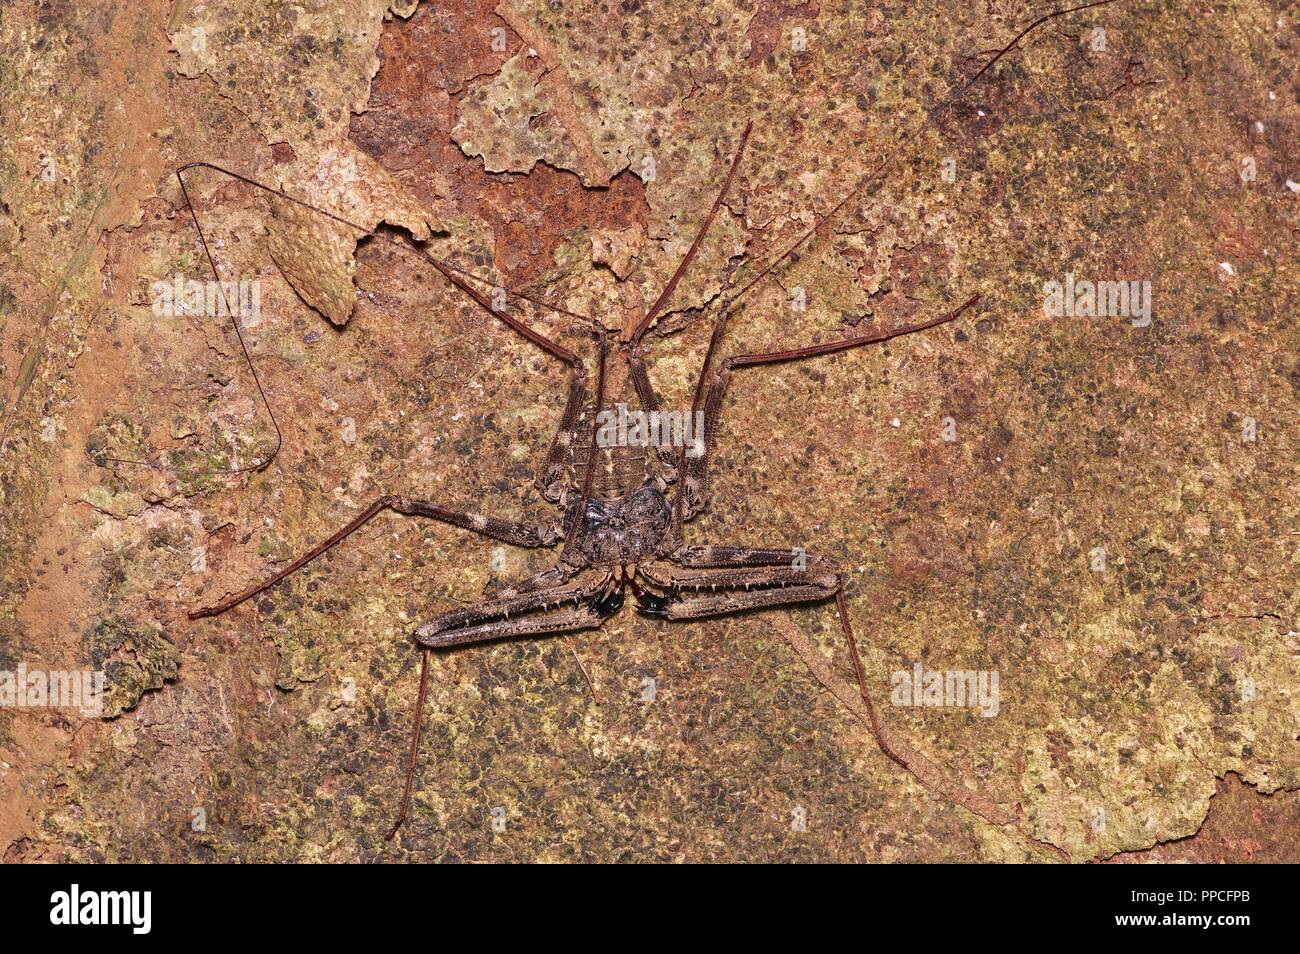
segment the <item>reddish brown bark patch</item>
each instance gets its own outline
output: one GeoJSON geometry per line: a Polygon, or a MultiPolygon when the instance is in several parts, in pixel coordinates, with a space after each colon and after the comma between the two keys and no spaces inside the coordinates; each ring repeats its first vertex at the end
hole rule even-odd
{"type": "Polygon", "coordinates": [[[464,10],[448,9],[430,13],[424,6],[408,21],[387,22],[380,48],[383,64],[374,81],[367,111],[354,117],[349,138],[396,176],[421,201],[451,200],[463,215],[490,223],[495,236],[495,264],[513,284],[525,284],[553,266],[553,252],[579,228],[621,230],[644,225],[648,210],[642,182],[627,171],[615,177],[608,189],[586,189],[576,175],[539,163],[529,175],[484,173],[481,160],[468,158],[449,137],[456,120],[456,100],[478,79],[492,76],[520,47],[519,39],[492,10],[491,2],[464,10]],[[506,30],[505,50],[492,50],[493,29],[506,30]]]}
{"type": "Polygon", "coordinates": [[[815,0],[800,4],[791,4],[777,0],[762,3],[750,23],[748,34],[751,44],[751,49],[747,62],[751,65],[760,64],[773,54],[783,35],[792,27],[802,25],[807,26],[820,15],[820,4],[815,0]]]}
{"type": "Polygon", "coordinates": [[[1280,791],[1264,796],[1233,772],[1217,781],[1217,788],[1204,823],[1196,833],[1186,838],[1157,845],[1148,850],[1122,853],[1109,859],[1107,863],[1221,863],[1230,862],[1283,863],[1295,860],[1300,839],[1300,792],[1280,791]]]}

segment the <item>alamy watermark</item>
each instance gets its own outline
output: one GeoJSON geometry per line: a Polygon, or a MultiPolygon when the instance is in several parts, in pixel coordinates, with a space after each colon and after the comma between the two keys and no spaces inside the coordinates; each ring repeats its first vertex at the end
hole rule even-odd
{"type": "Polygon", "coordinates": [[[1150,281],[1092,281],[1085,279],[1076,279],[1074,273],[1070,272],[1065,275],[1065,282],[1050,280],[1044,283],[1044,313],[1051,317],[1129,317],[1134,327],[1148,327],[1151,322],[1152,293],[1150,281]]]}
{"type": "Polygon", "coordinates": [[[64,671],[29,669],[20,662],[16,671],[0,670],[0,708],[74,708],[87,718],[103,715],[104,707],[105,675],[103,670],[86,670],[64,671]]]}
{"type": "Polygon", "coordinates": [[[596,415],[597,430],[596,441],[599,447],[629,446],[686,447],[687,457],[696,458],[704,452],[704,411],[655,411],[647,413],[640,410],[629,411],[625,403],[617,403],[616,410],[603,410],[596,415]]]}
{"type": "Polygon", "coordinates": [[[917,662],[910,670],[895,671],[891,677],[892,686],[891,703],[897,706],[953,707],[977,709],[982,717],[996,716],[1000,707],[1000,673],[996,671],[948,670],[926,670],[917,662]]]}
{"type": "Polygon", "coordinates": [[[185,315],[212,317],[238,317],[244,326],[255,326],[260,320],[261,280],[220,281],[206,281],[188,280],[177,272],[170,281],[154,281],[150,287],[152,312],[159,317],[185,315]]]}
{"type": "Polygon", "coordinates": [[[56,891],[50,895],[51,910],[49,916],[50,924],[58,926],[99,925],[117,925],[130,926],[134,935],[147,935],[151,930],[152,891],[107,891],[81,890],[79,884],[73,883],[68,891],[56,891]]]}

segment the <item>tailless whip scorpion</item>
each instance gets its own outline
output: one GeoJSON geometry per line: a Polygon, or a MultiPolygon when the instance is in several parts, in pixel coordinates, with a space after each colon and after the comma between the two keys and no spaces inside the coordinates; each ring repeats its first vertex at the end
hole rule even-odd
{"type": "MultiPolygon", "coordinates": [[[[434,615],[413,630],[423,658],[401,807],[386,837],[391,840],[407,816],[420,741],[431,651],[502,639],[544,637],[595,628],[622,610],[629,595],[639,614],[676,623],[752,610],[834,601],[874,740],[886,755],[915,775],[907,761],[888,744],[871,698],[845,600],[845,575],[830,556],[781,544],[689,543],[684,526],[708,507],[711,460],[728,386],[737,371],[777,363],[801,361],[914,334],[952,322],[981,298],[973,294],[946,313],[923,322],[823,343],[768,352],[726,353],[725,344],[729,321],[746,295],[882,177],[894,160],[886,156],[796,241],[721,300],[694,388],[691,415],[703,414],[702,445],[689,455],[686,447],[609,445],[598,440],[598,417],[619,403],[634,404],[647,414],[661,411],[647,368],[647,332],[655,326],[699,250],[731,188],[753,127],[745,125],[718,193],[678,267],[630,334],[526,295],[516,297],[564,317],[594,340],[594,361],[589,362],[488,298],[475,286],[496,284],[434,256],[410,237],[383,234],[212,162],[192,162],[175,171],[207,260],[219,282],[220,273],[185,185],[185,172],[199,168],[211,170],[413,254],[486,313],[542,350],[567,370],[568,392],[559,427],[537,473],[536,485],[554,512],[531,521],[514,521],[403,495],[380,495],[340,529],[270,577],[216,603],[189,612],[191,620],[225,613],[301,569],[384,511],[438,520],[520,548],[561,548],[554,565],[475,604],[434,615]]],[[[930,114],[932,119],[951,108],[995,64],[1036,27],[1056,17],[1116,1],[1102,0],[1043,15],[1025,28],[930,114]]],[[[275,420],[235,318],[235,330],[267,413],[275,420]]],[[[277,423],[275,448],[263,460],[238,472],[262,470],[276,457],[282,440],[277,423]]]]}

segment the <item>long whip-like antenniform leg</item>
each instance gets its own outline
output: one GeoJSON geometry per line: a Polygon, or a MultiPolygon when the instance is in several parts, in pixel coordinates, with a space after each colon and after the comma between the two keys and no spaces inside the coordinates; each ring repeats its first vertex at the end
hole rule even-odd
{"type": "MultiPolygon", "coordinates": [[[[483,309],[550,354],[574,366],[581,366],[581,361],[576,355],[535,330],[524,322],[498,309],[460,276],[466,272],[433,256],[407,237],[398,238],[381,233],[329,211],[313,205],[272,186],[212,163],[194,161],[175,170],[184,192],[183,173],[196,168],[209,169],[323,216],[336,223],[358,231],[362,235],[372,235],[419,257],[436,270],[451,284],[483,309]]],[[[545,303],[516,292],[515,296],[552,311],[596,325],[590,318],[545,303]]],[[[471,275],[474,280],[488,281],[471,275]]]]}
{"type": "Polygon", "coordinates": [[[242,332],[237,312],[231,309],[226,296],[227,283],[223,279],[202,227],[180,170],[176,170],[176,175],[206,258],[213,273],[225,312],[231,316],[232,325],[259,395],[270,419],[276,435],[274,449],[261,461],[246,467],[225,471],[229,474],[237,474],[262,470],[270,464],[278,454],[283,444],[283,437],[279,424],[263,387],[242,332]]]}
{"type": "MultiPolygon", "coordinates": [[[[209,169],[321,215],[365,235],[374,235],[424,259],[450,283],[480,306],[547,352],[571,365],[577,373],[582,374],[582,362],[576,355],[537,332],[525,323],[499,310],[460,276],[488,284],[489,280],[434,257],[405,236],[400,239],[380,233],[290,195],[281,190],[215,164],[206,162],[193,162],[176,169],[175,174],[206,259],[216,281],[223,305],[230,316],[236,337],[260,399],[275,432],[275,445],[263,459],[250,465],[218,472],[233,475],[259,471],[267,467],[278,455],[283,445],[283,434],[244,337],[236,311],[231,309],[221,271],[207,238],[185,180],[185,172],[199,168],[209,169]]],[[[551,311],[579,320],[592,327],[597,326],[593,320],[519,292],[511,292],[515,297],[551,311]]],[[[123,463],[146,463],[133,461],[123,463]]]]}
{"type": "Polygon", "coordinates": [[[398,814],[391,827],[385,836],[386,841],[391,841],[407,817],[413,785],[414,774],[418,758],[418,749],[421,736],[429,669],[429,658],[431,650],[421,647],[422,659],[420,681],[415,710],[414,724],[408,759],[403,796],[398,814]]]}
{"type": "MultiPolygon", "coordinates": [[[[755,287],[768,277],[784,262],[789,260],[827,224],[835,219],[852,202],[863,195],[868,187],[879,180],[885,171],[902,160],[897,151],[909,142],[912,136],[906,132],[895,141],[893,152],[882,158],[875,168],[866,174],[824,215],[814,214],[814,225],[798,236],[793,243],[764,265],[736,292],[727,298],[722,311],[730,310],[755,287]]],[[[1020,30],[1010,42],[996,52],[978,71],[965,81],[945,100],[928,113],[929,119],[934,120],[954,107],[996,63],[1017,47],[1026,36],[1044,23],[1074,13],[1109,5],[1119,0],[1093,0],[1087,3],[1052,11],[1039,17],[1020,30]]]]}
{"type": "Polygon", "coordinates": [[[638,345],[642,336],[658,316],[669,300],[689,266],[694,259],[727,195],[738,168],[747,142],[752,131],[753,123],[750,119],[743,132],[730,168],[717,197],[686,253],[658,298],[647,312],[632,334],[630,341],[634,349],[638,345]]]}
{"type": "MultiPolygon", "coordinates": [[[[814,224],[781,253],[757,269],[755,274],[725,300],[721,306],[696,385],[691,415],[700,412],[708,386],[708,375],[711,359],[722,338],[727,320],[735,306],[784,262],[790,259],[828,223],[833,220],[883,174],[897,158],[898,150],[910,140],[910,134],[904,134],[896,141],[894,152],[883,157],[872,171],[867,173],[824,215],[814,215],[814,224]]],[[[1021,44],[1022,40],[1044,23],[1074,13],[1109,5],[1119,0],[1090,0],[1090,2],[1056,10],[1040,16],[1023,28],[929,115],[934,118],[952,109],[996,63],[1021,44]]],[[[696,478],[686,474],[686,448],[679,453],[679,485],[674,508],[673,537],[680,543],[682,522],[687,517],[687,491],[702,492],[698,481],[706,474],[710,440],[706,437],[703,459],[695,458],[696,478]]],[[[824,353],[871,342],[867,340],[849,339],[810,353],[824,353]]],[[[786,360],[809,355],[775,352],[767,356],[752,355],[743,357],[773,361],[786,360]]],[[[705,427],[707,436],[715,425],[714,415],[706,415],[705,427]]],[[[900,329],[891,335],[905,334],[921,328],[900,329]]]]}
{"type": "Polygon", "coordinates": [[[836,607],[851,656],[857,685],[868,715],[869,724],[878,746],[885,755],[911,773],[911,767],[893,749],[885,738],[876,710],[867,687],[864,668],[849,618],[842,582],[835,592],[836,607]]]}
{"type": "Polygon", "coordinates": [[[552,545],[558,536],[554,529],[504,520],[479,514],[465,513],[430,502],[392,495],[387,495],[376,500],[336,532],[294,560],[289,565],[272,576],[214,605],[190,611],[187,616],[192,620],[221,614],[266,590],[332,548],[387,508],[405,515],[431,517],[517,546],[533,548],[552,545]]]}
{"type": "MultiPolygon", "coordinates": [[[[643,410],[647,413],[657,412],[659,408],[658,398],[649,377],[641,344],[641,338],[661,313],[696,256],[730,189],[754,125],[751,119],[745,127],[728,172],[715,200],[688,249],[659,296],[647,311],[633,332],[625,348],[630,374],[643,410]]],[[[657,452],[665,465],[671,467],[671,455],[663,448],[657,452]]]]}

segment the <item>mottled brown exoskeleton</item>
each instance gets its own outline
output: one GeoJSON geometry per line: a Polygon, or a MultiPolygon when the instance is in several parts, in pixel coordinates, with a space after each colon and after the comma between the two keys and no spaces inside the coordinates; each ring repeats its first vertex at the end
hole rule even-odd
{"type": "MultiPolygon", "coordinates": [[[[910,771],[908,763],[890,748],[872,705],[844,598],[844,577],[836,563],[823,554],[778,542],[689,544],[683,526],[703,511],[708,501],[710,459],[728,382],[738,369],[816,357],[915,333],[951,321],[979,300],[976,294],[942,317],[896,329],[775,352],[718,355],[734,305],[817,233],[815,225],[720,305],[695,387],[691,415],[703,413],[703,433],[694,447],[608,445],[598,440],[598,416],[621,402],[651,414],[661,409],[646,368],[646,332],[654,325],[698,251],[731,186],[751,129],[746,125],[718,195],[688,251],[656,301],[627,336],[590,318],[521,295],[517,297],[569,317],[591,334],[596,345],[594,366],[490,301],[471,283],[494,284],[432,256],[413,240],[379,236],[420,257],[470,299],[568,368],[568,397],[558,429],[535,482],[555,512],[531,522],[512,521],[405,496],[381,496],[337,532],[269,578],[211,606],[191,611],[192,619],[220,614],[264,591],[325,552],[382,511],[433,518],[515,546],[531,548],[562,546],[554,566],[470,606],[441,613],[416,627],[413,638],[425,650],[404,795],[390,839],[407,815],[428,677],[428,652],[505,638],[550,636],[594,628],[623,609],[629,590],[638,613],[674,622],[744,611],[834,600],[872,730],[883,752],[910,771]]],[[[183,172],[196,166],[211,169],[366,234],[373,231],[218,165],[195,162],[176,171],[184,192],[183,172]]],[[[1044,16],[1025,29],[936,110],[945,110],[1034,27],[1054,17],[1114,1],[1102,0],[1044,16]]],[[[816,224],[828,222],[883,174],[890,161],[885,159],[816,224]]],[[[191,214],[213,271],[220,276],[191,203],[191,214]]]]}

